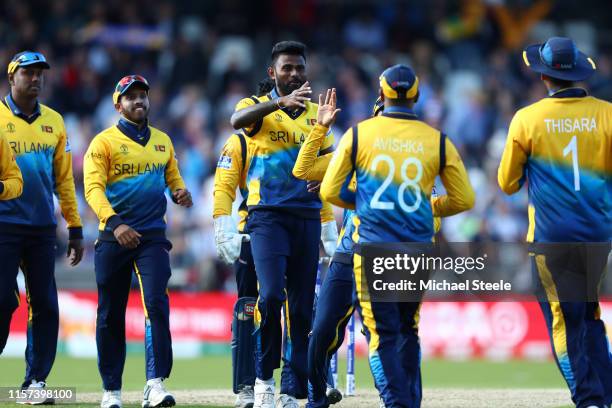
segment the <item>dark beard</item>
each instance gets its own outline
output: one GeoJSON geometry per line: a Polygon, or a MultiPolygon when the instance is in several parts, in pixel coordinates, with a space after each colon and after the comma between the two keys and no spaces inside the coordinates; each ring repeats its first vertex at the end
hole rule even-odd
{"type": "Polygon", "coordinates": [[[288,83],[280,84],[282,83],[277,83],[278,90],[284,95],[288,95],[292,93],[293,91],[298,89],[302,86],[304,82],[300,81],[299,82],[293,83],[288,83]]]}

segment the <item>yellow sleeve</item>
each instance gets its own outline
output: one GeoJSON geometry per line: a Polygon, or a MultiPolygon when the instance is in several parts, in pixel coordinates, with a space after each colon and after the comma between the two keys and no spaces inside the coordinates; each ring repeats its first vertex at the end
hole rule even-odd
{"type": "Polygon", "coordinates": [[[165,172],[165,176],[166,184],[170,189],[171,193],[178,191],[176,190],[186,189],[184,181],[182,178],[179,170],[178,163],[173,145],[170,139],[168,139],[170,150],[170,158],[167,164],[165,172]]]}
{"type": "Polygon", "coordinates": [[[318,156],[324,140],[327,140],[326,135],[329,128],[317,124],[312,129],[308,136],[302,145],[292,172],[297,179],[321,181],[326,171],[333,154],[331,153],[322,156],[318,156]]]}
{"type": "Polygon", "coordinates": [[[241,144],[238,135],[232,134],[225,143],[216,168],[214,182],[213,213],[214,218],[224,215],[231,215],[232,211],[232,205],[236,197],[236,190],[240,184],[240,180],[243,169],[241,144]]]}
{"type": "Polygon", "coordinates": [[[327,202],[328,201],[322,200],[322,207],[320,211],[321,224],[322,223],[327,223],[325,222],[335,221],[335,217],[333,211],[332,205],[327,202]]]}
{"type": "Polygon", "coordinates": [[[99,137],[95,137],[92,141],[85,155],[83,168],[84,174],[84,182],[85,196],[86,200],[102,224],[106,224],[110,217],[117,215],[107,198],[105,193],[111,161],[111,150],[107,143],[99,137]]]}
{"type": "Polygon", "coordinates": [[[442,196],[437,197],[432,200],[432,210],[434,217],[442,217],[451,216],[463,211],[465,211],[473,207],[475,199],[475,195],[467,174],[466,170],[460,156],[452,142],[446,137],[446,163],[442,170],[440,177],[446,190],[447,194],[442,196]]]}
{"type": "MultiPolygon", "coordinates": [[[[59,140],[55,150],[53,165],[55,184],[55,190],[58,197],[62,214],[67,223],[69,230],[73,228],[82,228],[81,218],[78,212],[72,166],[72,158],[64,124],[62,119],[61,124],[61,132],[59,140]]],[[[81,236],[74,236],[74,238],[82,238],[82,232],[74,230],[76,234],[81,236]]]]}
{"type": "MultiPolygon", "coordinates": [[[[235,112],[236,112],[245,108],[251,106],[255,105],[256,102],[251,98],[253,97],[246,97],[248,98],[244,98],[237,103],[235,107],[235,112]]],[[[257,122],[242,128],[245,132],[245,133],[250,135],[250,134],[256,126],[257,122]]]]}
{"type": "Polygon", "coordinates": [[[322,182],[320,193],[322,199],[341,207],[351,209],[355,209],[355,194],[349,191],[348,186],[353,174],[353,164],[351,160],[351,156],[353,139],[352,127],[344,135],[340,141],[338,148],[335,152],[322,182]]]}
{"type": "Polygon", "coordinates": [[[16,198],[22,194],[23,188],[23,180],[22,175],[9,144],[2,133],[0,133],[0,200],[8,200],[16,198]]]}
{"type": "Polygon", "coordinates": [[[331,148],[333,148],[335,140],[334,133],[330,130],[328,130],[325,136],[325,138],[322,144],[320,149],[323,150],[327,150],[331,148]]]}
{"type": "Polygon", "coordinates": [[[525,179],[524,174],[524,167],[529,155],[529,147],[525,140],[526,136],[521,119],[517,113],[512,120],[510,125],[506,143],[498,170],[498,183],[502,191],[508,194],[512,194],[518,191],[521,187],[525,179]]]}

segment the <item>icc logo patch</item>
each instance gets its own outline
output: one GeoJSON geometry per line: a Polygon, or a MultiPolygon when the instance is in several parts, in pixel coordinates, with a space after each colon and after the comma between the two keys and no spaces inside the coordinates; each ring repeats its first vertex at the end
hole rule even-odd
{"type": "Polygon", "coordinates": [[[123,144],[120,147],[120,149],[121,153],[126,154],[128,153],[128,149],[127,145],[123,144]]]}
{"type": "Polygon", "coordinates": [[[306,119],[307,125],[312,126],[316,125],[317,122],[315,118],[310,118],[312,119],[306,119]]]}
{"type": "Polygon", "coordinates": [[[6,129],[8,133],[14,133],[16,129],[15,130],[15,125],[13,123],[9,122],[6,126],[6,129]]]}
{"type": "Polygon", "coordinates": [[[155,145],[154,147],[155,151],[161,152],[165,152],[166,151],[165,149],[165,145],[155,145]]]}
{"type": "Polygon", "coordinates": [[[53,127],[51,126],[45,125],[41,125],[41,130],[46,133],[53,133],[53,127]]]}

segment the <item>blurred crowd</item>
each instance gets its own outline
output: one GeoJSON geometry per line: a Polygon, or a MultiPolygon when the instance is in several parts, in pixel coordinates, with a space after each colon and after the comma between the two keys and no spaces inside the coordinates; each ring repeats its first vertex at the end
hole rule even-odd
{"type": "MultiPolygon", "coordinates": [[[[412,65],[420,79],[420,99],[415,109],[422,119],[444,131],[460,149],[477,195],[476,206],[472,211],[443,221],[442,237],[450,242],[492,240],[515,243],[524,240],[527,224],[525,191],[509,198],[500,194],[495,177],[509,122],[517,109],[546,96],[538,78],[522,66],[521,47],[554,35],[570,35],[584,52],[594,57],[599,71],[585,86],[596,96],[611,101],[612,91],[610,50],[612,46],[605,14],[596,0],[570,1],[534,0],[378,1],[272,0],[257,2],[242,0],[207,1],[79,0],[4,0],[0,5],[0,64],[5,67],[13,54],[26,48],[43,52],[51,64],[42,101],[64,115],[73,154],[73,165],[88,251],[81,269],[93,288],[92,247],[97,234],[97,220],[83,198],[82,157],[93,135],[118,121],[110,98],[118,78],[131,73],[143,74],[151,84],[151,123],[171,135],[178,155],[181,171],[194,197],[195,207],[188,211],[169,204],[167,232],[174,246],[172,256],[174,275],[170,285],[190,290],[233,290],[234,281],[231,269],[218,263],[215,253],[212,220],[212,185],[217,156],[226,138],[232,133],[228,120],[238,100],[255,92],[257,83],[265,77],[272,45],[278,40],[295,39],[308,45],[307,69],[315,92],[336,86],[342,111],[334,130],[337,141],[348,127],[369,116],[376,96],[378,76],[386,66],[402,62],[412,65]]],[[[62,256],[66,238],[63,228],[59,228],[58,257],[62,256]]],[[[9,91],[5,80],[0,85],[2,96],[9,91]]],[[[65,263],[61,260],[58,275],[63,276],[65,263]]]]}

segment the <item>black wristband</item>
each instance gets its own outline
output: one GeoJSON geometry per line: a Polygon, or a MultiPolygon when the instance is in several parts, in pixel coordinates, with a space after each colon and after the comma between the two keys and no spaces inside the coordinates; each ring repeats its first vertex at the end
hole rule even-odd
{"type": "Polygon", "coordinates": [[[114,215],[110,217],[109,217],[106,223],[106,227],[107,226],[113,231],[120,225],[125,223],[121,218],[119,215],[114,215]]]}
{"type": "Polygon", "coordinates": [[[68,227],[69,238],[67,239],[72,240],[79,239],[83,239],[83,234],[82,227],[70,227],[69,229],[68,227]]]}

